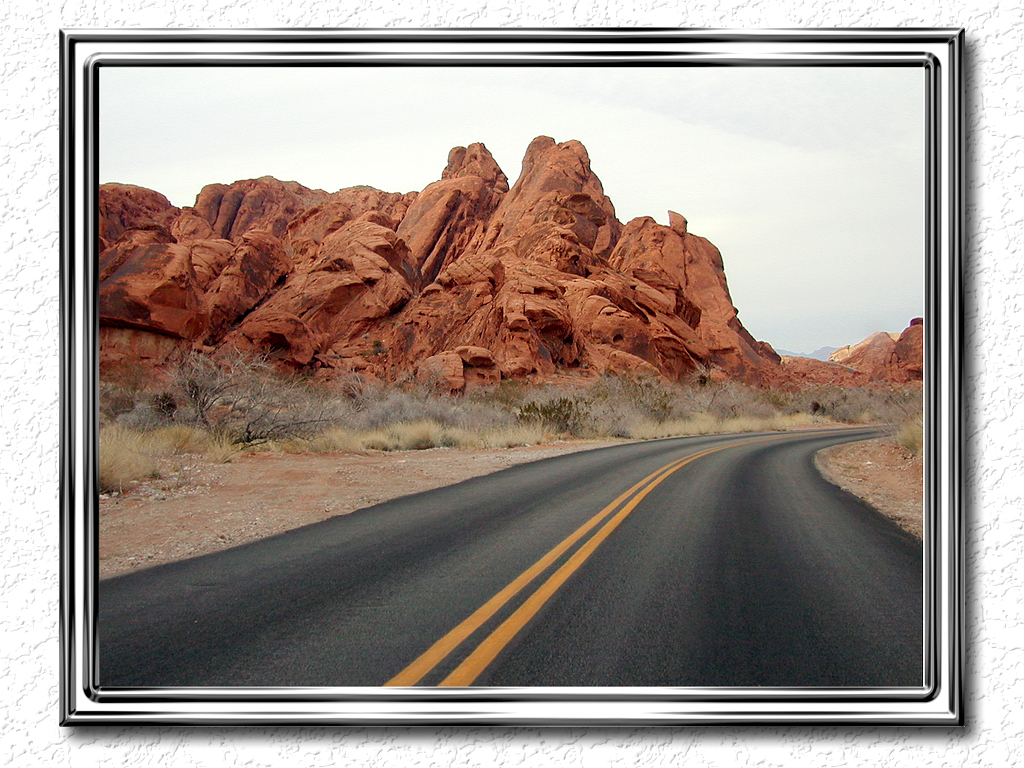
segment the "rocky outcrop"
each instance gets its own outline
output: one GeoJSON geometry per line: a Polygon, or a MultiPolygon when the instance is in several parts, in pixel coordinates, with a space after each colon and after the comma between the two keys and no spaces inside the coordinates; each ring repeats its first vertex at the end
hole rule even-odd
{"type": "Polygon", "coordinates": [[[466,148],[457,147],[450,151],[447,167],[443,171],[441,180],[428,185],[411,204],[397,229],[398,234],[407,244],[422,280],[425,284],[434,281],[441,271],[457,260],[474,240],[479,240],[489,220],[508,190],[508,181],[484,145],[477,143],[466,148]]]}
{"type": "Polygon", "coordinates": [[[922,318],[914,318],[897,340],[888,366],[890,380],[898,383],[905,382],[923,381],[924,369],[924,327],[922,318]]]}
{"type": "Polygon", "coordinates": [[[163,241],[153,242],[130,231],[112,248],[103,253],[100,260],[100,274],[106,277],[100,281],[98,300],[100,325],[138,329],[188,340],[198,339],[208,327],[209,318],[203,310],[203,302],[191,256],[191,248],[187,245],[163,241]]]}
{"type": "Polygon", "coordinates": [[[548,235],[556,226],[573,234],[567,239],[574,240],[597,256],[606,257],[617,241],[621,226],[615,216],[614,206],[605,194],[600,181],[591,169],[589,155],[578,140],[557,144],[551,137],[542,136],[533,140],[526,151],[520,176],[489,223],[484,239],[475,244],[478,250],[485,250],[504,243],[523,240],[521,252],[548,235]]]}
{"type": "Polygon", "coordinates": [[[154,192],[101,188],[101,217],[111,239],[100,257],[102,326],[152,333],[189,342],[216,355],[236,350],[270,355],[283,367],[310,370],[322,378],[353,371],[390,382],[417,377],[456,391],[509,378],[554,376],[567,372],[590,377],[606,371],[683,379],[696,373],[763,384],[782,374],[779,355],[745,331],[729,294],[721,255],[711,243],[689,232],[685,217],[670,211],[668,227],[645,217],[621,225],[582,144],[539,137],[529,145],[518,180],[513,187],[482,143],[452,149],[440,179],[417,193],[388,193],[368,187],[352,187],[331,194],[267,177],[203,188],[194,208],[176,209],[154,192]]]}
{"type": "Polygon", "coordinates": [[[708,240],[688,233],[685,217],[670,211],[670,225],[665,227],[646,217],[635,219],[628,224],[609,260],[611,266],[622,274],[632,277],[646,312],[679,317],[694,331],[713,364],[733,377],[758,382],[780,359],[769,346],[754,340],[742,325],[730,296],[720,253],[708,240]]]}
{"type": "Polygon", "coordinates": [[[290,271],[292,266],[280,241],[269,232],[262,230],[250,230],[240,237],[241,242],[233,248],[226,262],[206,288],[203,298],[203,309],[209,320],[209,337],[206,343],[213,343],[223,336],[224,332],[265,298],[273,287],[290,271]]]}
{"type": "Polygon", "coordinates": [[[829,361],[850,368],[866,375],[873,381],[883,381],[896,384],[905,384],[923,381],[923,362],[924,328],[922,318],[914,318],[901,334],[881,332],[874,333],[857,344],[840,348],[830,355],[829,361]]]}
{"type": "Polygon", "coordinates": [[[290,275],[276,292],[249,314],[220,342],[221,346],[248,352],[267,353],[289,367],[299,368],[317,361],[317,367],[365,369],[365,356],[381,353],[380,340],[375,346],[369,339],[375,323],[396,313],[412,297],[413,287],[406,274],[409,263],[408,249],[395,232],[381,222],[382,215],[371,212],[326,235],[309,261],[290,275]]]}
{"type": "Polygon", "coordinates": [[[289,223],[309,208],[327,199],[327,193],[321,190],[311,190],[295,182],[281,182],[271,176],[237,182],[230,185],[214,184],[204,187],[197,198],[194,210],[196,214],[207,222],[213,230],[214,237],[233,240],[253,229],[267,230],[279,239],[285,235],[289,223]]]}
{"type": "Polygon", "coordinates": [[[166,229],[180,213],[179,209],[171,205],[165,196],[157,192],[141,187],[124,184],[109,183],[101,185],[98,199],[99,217],[99,236],[102,251],[119,239],[125,232],[135,228],[156,227],[166,229]]]}
{"type": "MultiPolygon", "coordinates": [[[[482,145],[454,149],[443,179],[422,192],[397,230],[411,243],[425,242],[430,245],[413,250],[424,270],[422,291],[380,331],[386,354],[371,367],[384,378],[390,369],[424,371],[459,388],[503,377],[550,376],[566,371],[594,374],[605,371],[683,378],[717,362],[701,335],[701,309],[688,295],[685,260],[707,261],[707,249],[692,235],[691,254],[684,255],[679,234],[664,227],[680,250],[679,258],[663,265],[660,272],[619,270],[612,253],[624,232],[579,142],[559,144],[544,136],[530,144],[518,182],[505,194],[502,176],[482,145]],[[469,222],[462,230],[473,236],[457,240],[438,235],[453,220],[469,222]],[[486,352],[486,366],[450,352],[474,346],[486,352]],[[463,374],[457,375],[457,357],[462,358],[463,374]]],[[[703,331],[718,342],[718,358],[743,378],[757,377],[756,366],[777,363],[777,359],[759,358],[752,339],[737,356],[744,366],[735,366],[709,314],[703,331]]],[[[638,236],[622,250],[651,265],[666,260],[657,236],[646,242],[638,236]]],[[[733,323],[741,330],[722,278],[717,284],[725,295],[706,299],[709,307],[728,306],[733,323]]],[[[702,279],[714,262],[691,268],[702,279]]],[[[743,335],[734,329],[730,337],[738,343],[743,335]]]]}

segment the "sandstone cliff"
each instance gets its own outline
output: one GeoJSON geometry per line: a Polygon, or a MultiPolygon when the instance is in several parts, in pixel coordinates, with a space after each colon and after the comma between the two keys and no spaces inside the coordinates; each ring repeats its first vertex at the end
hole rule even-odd
{"type": "Polygon", "coordinates": [[[547,378],[570,372],[587,377],[610,371],[681,379],[697,374],[767,384],[784,374],[780,359],[768,345],[754,340],[741,323],[728,291],[721,254],[710,242],[689,232],[685,218],[673,212],[666,227],[645,216],[622,225],[580,142],[538,137],[528,147],[519,177],[513,187],[482,143],[452,149],[440,179],[417,193],[397,194],[360,186],[329,193],[266,177],[203,188],[193,208],[177,209],[156,192],[117,183],[100,187],[100,361],[143,360],[158,365],[195,348],[217,356],[236,349],[270,355],[282,367],[305,370],[325,379],[354,372],[384,380],[428,379],[454,390],[507,378],[547,378]]]}

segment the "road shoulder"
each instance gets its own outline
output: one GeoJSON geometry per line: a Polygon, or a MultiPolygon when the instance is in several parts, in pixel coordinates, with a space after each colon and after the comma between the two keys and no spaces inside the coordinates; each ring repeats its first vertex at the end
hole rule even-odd
{"type": "Polygon", "coordinates": [[[822,450],[815,457],[815,465],[825,479],[862,499],[920,541],[923,536],[923,459],[899,447],[892,437],[845,444],[822,450]]]}
{"type": "Polygon", "coordinates": [[[438,448],[416,451],[319,454],[262,453],[237,455],[228,463],[216,464],[197,456],[175,459],[178,463],[165,469],[160,478],[138,483],[124,494],[102,494],[99,501],[99,577],[103,579],[145,568],[227,549],[406,495],[439,488],[519,464],[573,452],[617,444],[622,441],[576,441],[515,448],[482,450],[438,448]]]}

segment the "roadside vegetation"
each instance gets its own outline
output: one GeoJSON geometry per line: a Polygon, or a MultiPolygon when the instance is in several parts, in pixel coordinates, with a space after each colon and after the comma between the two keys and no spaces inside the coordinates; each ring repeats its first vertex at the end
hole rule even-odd
{"type": "Polygon", "coordinates": [[[676,384],[652,378],[602,377],[596,380],[538,385],[512,380],[455,397],[423,382],[390,387],[354,376],[328,383],[277,372],[268,361],[236,358],[216,362],[195,354],[158,380],[145,370],[129,366],[104,369],[101,373],[99,479],[101,492],[118,492],[135,481],[180,474],[194,456],[221,463],[244,451],[343,452],[414,450],[440,447],[507,448],[570,439],[649,439],[696,434],[785,430],[816,425],[886,423],[898,424],[897,438],[909,450],[920,451],[921,393],[913,391],[824,387],[797,392],[758,389],[731,382],[714,382],[704,375],[676,384]]]}

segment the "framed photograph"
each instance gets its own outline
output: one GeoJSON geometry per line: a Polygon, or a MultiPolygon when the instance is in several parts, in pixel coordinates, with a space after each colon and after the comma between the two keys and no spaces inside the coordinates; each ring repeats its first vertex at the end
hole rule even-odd
{"type": "Polygon", "coordinates": [[[544,725],[865,724],[963,725],[962,359],[963,31],[954,29],[796,30],[70,30],[61,33],[61,330],[62,348],[61,724],[544,725]]]}

